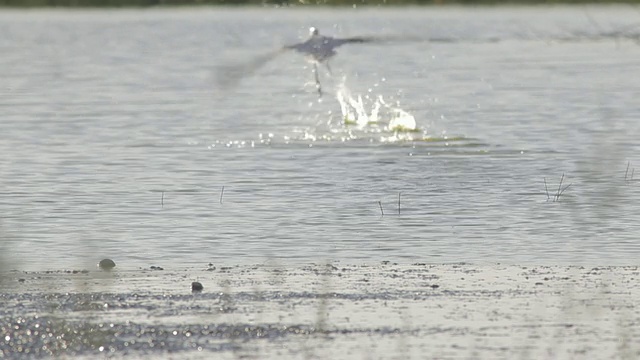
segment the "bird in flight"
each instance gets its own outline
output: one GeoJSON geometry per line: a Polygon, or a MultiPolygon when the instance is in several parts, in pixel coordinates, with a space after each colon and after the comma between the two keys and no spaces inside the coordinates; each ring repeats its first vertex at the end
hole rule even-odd
{"type": "Polygon", "coordinates": [[[277,56],[285,52],[292,51],[305,55],[308,61],[312,63],[316,87],[319,96],[322,97],[322,89],[318,73],[318,65],[323,63],[331,75],[331,69],[328,62],[330,58],[337,54],[335,49],[345,44],[361,43],[382,42],[397,39],[393,37],[359,37],[337,38],[321,35],[316,27],[309,28],[309,37],[306,41],[299,43],[285,46],[275,51],[262,56],[258,57],[251,61],[243,64],[227,66],[220,69],[219,83],[224,87],[228,87],[236,83],[241,78],[254,72],[271,60],[277,56]]]}
{"type": "Polygon", "coordinates": [[[318,64],[324,63],[331,75],[331,71],[328,60],[338,53],[334,50],[341,45],[352,43],[366,43],[375,41],[377,39],[370,37],[336,38],[328,36],[320,35],[319,30],[314,27],[310,27],[309,32],[309,38],[304,42],[284,47],[283,50],[293,50],[306,56],[308,60],[313,64],[313,70],[316,86],[319,96],[322,96],[322,91],[318,73],[318,64]]]}

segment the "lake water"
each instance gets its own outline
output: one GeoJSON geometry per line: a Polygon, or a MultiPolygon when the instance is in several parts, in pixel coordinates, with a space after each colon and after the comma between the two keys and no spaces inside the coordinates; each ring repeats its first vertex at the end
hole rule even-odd
{"type": "Polygon", "coordinates": [[[399,9],[241,9],[195,8],[139,10],[2,10],[0,21],[0,249],[5,268],[35,269],[87,267],[108,256],[122,268],[273,262],[281,264],[338,261],[349,263],[389,261],[438,263],[589,264],[636,264],[640,253],[640,135],[640,10],[632,6],[580,7],[434,7],[399,9]],[[299,54],[284,54],[239,80],[233,87],[221,87],[220,74],[280,47],[304,39],[311,24],[334,36],[400,36],[411,41],[343,46],[331,63],[332,75],[322,68],[320,74],[325,94],[319,102],[310,67],[299,54]],[[362,99],[362,109],[369,114],[381,95],[389,107],[381,106],[378,124],[345,124],[337,94],[362,99]],[[399,115],[415,119],[418,132],[395,133],[387,123],[399,115]],[[563,173],[562,195],[554,202],[563,173]]]}

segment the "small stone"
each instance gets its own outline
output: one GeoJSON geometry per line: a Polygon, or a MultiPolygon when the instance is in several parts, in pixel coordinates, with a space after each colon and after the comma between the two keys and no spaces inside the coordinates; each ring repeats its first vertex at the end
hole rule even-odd
{"type": "Polygon", "coordinates": [[[26,279],[22,278],[20,278],[19,280],[18,278],[18,282],[22,283],[26,281],[26,279]]]}
{"type": "Polygon", "coordinates": [[[203,289],[203,285],[199,282],[192,282],[191,286],[192,290],[192,292],[201,292],[203,289]]]}
{"type": "Polygon", "coordinates": [[[108,271],[112,270],[116,265],[114,261],[110,259],[104,259],[99,262],[98,267],[103,270],[108,271]]]}

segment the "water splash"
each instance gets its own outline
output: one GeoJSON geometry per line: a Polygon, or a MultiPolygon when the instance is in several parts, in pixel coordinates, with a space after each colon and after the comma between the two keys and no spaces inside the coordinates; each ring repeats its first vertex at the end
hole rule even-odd
{"type": "Polygon", "coordinates": [[[387,126],[389,130],[394,131],[417,132],[420,130],[417,127],[416,121],[413,115],[399,107],[394,107],[389,105],[385,103],[383,98],[381,95],[378,97],[378,101],[387,108],[391,116],[389,117],[391,118],[387,126]]]}
{"type": "Polygon", "coordinates": [[[355,125],[359,128],[363,128],[368,125],[373,125],[378,124],[379,118],[379,111],[382,104],[377,100],[372,107],[370,112],[368,112],[364,103],[361,94],[354,98],[343,82],[339,87],[336,95],[341,108],[343,119],[345,125],[355,125]]]}
{"type": "Polygon", "coordinates": [[[420,133],[421,131],[417,126],[415,118],[412,114],[396,105],[391,105],[387,103],[382,95],[372,98],[366,95],[366,103],[361,95],[354,97],[346,86],[343,78],[343,82],[338,86],[336,97],[340,105],[341,109],[343,124],[347,126],[355,126],[359,129],[362,130],[368,127],[375,127],[380,128],[384,131],[398,133],[420,133]]]}
{"type": "MultiPolygon", "coordinates": [[[[414,115],[401,107],[398,101],[391,96],[386,97],[371,90],[361,95],[354,95],[345,84],[346,79],[344,76],[336,88],[336,99],[340,107],[340,111],[329,110],[325,113],[317,112],[312,118],[303,115],[299,118],[299,123],[315,121],[315,125],[292,128],[288,134],[259,133],[259,139],[251,142],[250,147],[263,145],[270,146],[279,144],[313,146],[324,146],[339,143],[352,143],[356,144],[369,143],[411,143],[415,146],[427,146],[433,148],[454,146],[459,147],[472,146],[477,147],[478,143],[464,136],[448,136],[445,130],[438,134],[432,134],[426,130],[431,126],[419,127],[414,115]]],[[[243,143],[232,143],[225,146],[243,146],[243,143]]],[[[314,106],[316,102],[310,102],[309,107],[314,106]]],[[[335,104],[324,104],[334,108],[335,104]]],[[[333,100],[328,97],[324,100],[333,100]]]]}

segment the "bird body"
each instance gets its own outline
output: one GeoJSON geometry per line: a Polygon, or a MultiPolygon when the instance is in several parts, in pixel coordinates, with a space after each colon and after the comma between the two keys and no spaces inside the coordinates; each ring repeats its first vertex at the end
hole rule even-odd
{"type": "Polygon", "coordinates": [[[362,37],[344,38],[336,38],[320,35],[316,27],[310,27],[310,37],[304,42],[283,47],[286,49],[294,50],[300,53],[307,55],[308,58],[318,63],[325,62],[336,54],[335,48],[347,43],[363,43],[372,41],[372,39],[362,37]]]}
{"type": "Polygon", "coordinates": [[[331,73],[331,69],[327,61],[332,57],[338,53],[334,50],[339,46],[350,43],[363,43],[373,41],[372,38],[359,37],[345,38],[337,38],[321,35],[316,27],[311,27],[309,30],[310,35],[308,39],[301,43],[285,46],[282,50],[293,50],[299,53],[306,55],[307,59],[313,63],[313,69],[317,90],[320,97],[323,96],[318,74],[317,64],[324,63],[330,73],[331,73]]]}

